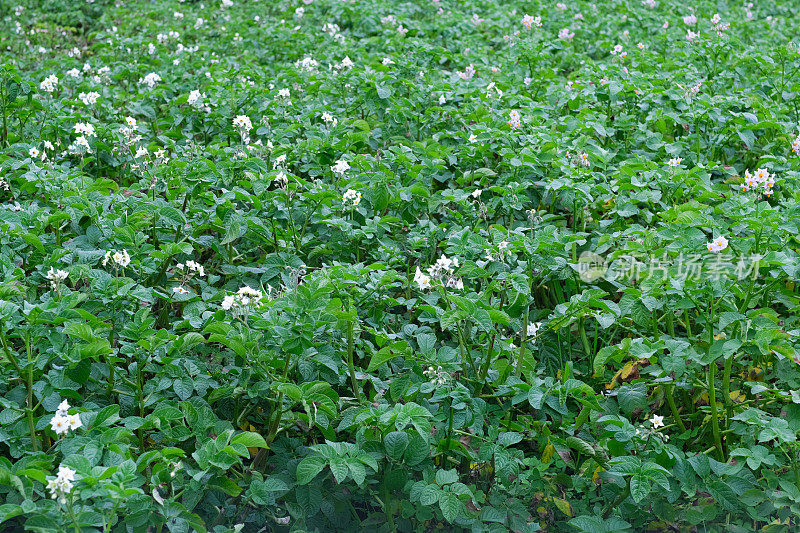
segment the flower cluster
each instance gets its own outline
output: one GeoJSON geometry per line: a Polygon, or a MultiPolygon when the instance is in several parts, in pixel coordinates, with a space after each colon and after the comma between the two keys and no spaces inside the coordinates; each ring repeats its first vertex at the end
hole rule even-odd
{"type": "Polygon", "coordinates": [[[335,165],[331,168],[332,172],[333,172],[339,176],[343,176],[347,170],[351,168],[348,162],[344,160],[338,160],[335,165]]]}
{"type": "Polygon", "coordinates": [[[526,327],[526,335],[529,339],[536,337],[538,332],[542,326],[542,322],[530,322],[526,327]]]}
{"type": "Polygon", "coordinates": [[[800,135],[798,135],[798,137],[794,139],[793,143],[792,144],[792,149],[795,154],[799,157],[800,157],[800,135]]]}
{"type": "Polygon", "coordinates": [[[535,17],[527,14],[523,16],[521,23],[524,27],[528,29],[532,29],[532,27],[542,27],[541,17],[537,16],[535,17]]]}
{"type": "Polygon", "coordinates": [[[80,418],[78,414],[70,415],[69,416],[68,411],[70,407],[67,400],[63,400],[58,407],[55,414],[51,420],[50,425],[53,431],[58,435],[65,435],[71,430],[76,430],[82,426],[80,418]]]}
{"type": "Polygon", "coordinates": [[[775,175],[770,173],[766,168],[760,168],[751,174],[749,170],[745,171],[744,181],[741,186],[742,191],[757,191],[759,184],[763,186],[763,194],[768,197],[772,196],[775,183],[775,175]]]}
{"type": "Polygon", "coordinates": [[[66,504],[66,496],[71,492],[74,487],[73,481],[75,480],[76,471],[60,464],[58,473],[53,479],[49,479],[46,488],[50,492],[53,499],[57,499],[62,504],[66,504]]]}
{"type": "Polygon", "coordinates": [[[449,377],[450,377],[448,373],[444,371],[441,366],[434,368],[433,366],[429,366],[423,373],[430,381],[431,385],[444,385],[449,377]]]}
{"type": "Polygon", "coordinates": [[[570,41],[574,38],[575,34],[574,32],[570,32],[569,28],[564,28],[560,30],[558,34],[558,38],[565,41],[570,41]]]}
{"type": "Polygon", "coordinates": [[[486,259],[489,261],[494,261],[503,262],[508,251],[509,243],[506,241],[501,241],[494,247],[487,249],[486,254],[486,259]]]}
{"type": "Polygon", "coordinates": [[[156,84],[162,80],[161,76],[157,73],[151,72],[139,80],[139,84],[146,85],[150,89],[154,88],[156,84]]]}
{"type": "Polygon", "coordinates": [[[512,129],[517,129],[521,127],[521,117],[519,112],[513,109],[509,114],[509,124],[512,129]]]}
{"type": "Polygon", "coordinates": [[[57,270],[51,267],[47,273],[46,277],[50,282],[53,290],[58,290],[62,282],[68,278],[68,272],[61,270],[57,270]]]}
{"type": "Polygon", "coordinates": [[[730,29],[730,23],[722,23],[720,15],[718,14],[713,15],[710,21],[712,25],[712,29],[718,34],[716,35],[723,36],[724,32],[730,29]]]}
{"type": "Polygon", "coordinates": [[[51,75],[44,79],[40,84],[40,89],[48,93],[54,92],[57,86],[59,80],[55,75],[51,74],[51,75]]]}
{"type": "Polygon", "coordinates": [[[678,167],[682,162],[682,158],[672,158],[667,162],[668,166],[673,167],[678,167]]]}
{"type": "Polygon", "coordinates": [[[248,286],[244,286],[239,289],[235,295],[229,295],[225,296],[221,304],[222,309],[233,312],[235,316],[242,316],[246,317],[254,308],[260,305],[263,298],[262,291],[254,289],[248,286]]]}
{"type": "Polygon", "coordinates": [[[728,247],[728,240],[724,236],[720,236],[708,243],[707,242],[707,247],[708,251],[715,252],[720,252],[728,247]]]}
{"type": "Polygon", "coordinates": [[[87,93],[82,92],[78,95],[80,100],[84,103],[84,105],[90,106],[95,104],[101,95],[97,92],[92,91],[87,93]]]}
{"type": "Polygon", "coordinates": [[[361,201],[362,197],[361,193],[357,191],[352,189],[348,189],[343,195],[342,202],[343,200],[343,206],[348,207],[354,207],[358,205],[361,201]]]}
{"type": "Polygon", "coordinates": [[[249,142],[249,133],[253,128],[252,122],[248,116],[244,115],[237,115],[233,120],[233,125],[238,131],[241,137],[243,143],[249,142]]]}
{"type": "Polygon", "coordinates": [[[205,271],[203,266],[192,260],[187,260],[185,264],[181,263],[176,264],[176,268],[179,272],[179,285],[173,288],[173,292],[177,294],[187,294],[190,292],[182,286],[195,276],[201,277],[205,276],[205,271]]]}
{"type": "Polygon", "coordinates": [[[334,116],[327,112],[323,112],[321,116],[322,120],[328,125],[331,127],[335,127],[337,125],[338,121],[334,116]]]}
{"type": "Polygon", "coordinates": [[[208,103],[204,103],[204,99],[206,98],[206,94],[202,93],[198,90],[192,90],[187,98],[187,104],[191,106],[196,109],[204,109],[207,113],[211,112],[211,107],[208,103]]]}
{"type": "Polygon", "coordinates": [[[465,68],[464,72],[458,71],[457,70],[456,74],[460,79],[465,80],[469,80],[473,78],[475,74],[475,69],[472,64],[465,68]]]}
{"type": "Polygon", "coordinates": [[[459,263],[457,258],[450,259],[443,255],[432,265],[427,268],[428,275],[424,274],[418,266],[414,278],[414,282],[418,284],[419,289],[424,290],[432,287],[432,282],[436,280],[441,280],[446,287],[461,290],[465,287],[461,279],[454,276],[455,269],[459,268],[459,263]]]}
{"type": "Polygon", "coordinates": [[[115,250],[110,250],[106,252],[102,261],[102,265],[106,266],[111,259],[117,266],[125,268],[130,264],[131,260],[130,256],[126,249],[124,249],[119,251],[115,250]]]}

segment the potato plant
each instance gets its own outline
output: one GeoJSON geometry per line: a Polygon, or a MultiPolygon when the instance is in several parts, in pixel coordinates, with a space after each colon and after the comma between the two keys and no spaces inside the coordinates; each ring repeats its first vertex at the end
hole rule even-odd
{"type": "Polygon", "coordinates": [[[3,531],[65,532],[464,531],[478,532],[793,531],[800,529],[800,193],[800,25],[793,2],[634,0],[547,2],[452,0],[18,0],[0,3],[0,522],[3,531]]]}

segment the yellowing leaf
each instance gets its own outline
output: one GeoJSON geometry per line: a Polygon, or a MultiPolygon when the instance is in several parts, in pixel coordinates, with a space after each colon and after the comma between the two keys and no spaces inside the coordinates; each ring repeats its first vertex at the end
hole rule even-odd
{"type": "Polygon", "coordinates": [[[592,481],[596,484],[600,484],[600,472],[604,471],[605,470],[602,466],[598,466],[594,471],[592,477],[592,481]]]}
{"type": "Polygon", "coordinates": [[[542,462],[546,464],[551,462],[555,452],[555,448],[552,444],[548,443],[543,452],[541,459],[542,462]]]}
{"type": "Polygon", "coordinates": [[[557,508],[561,511],[567,516],[571,518],[573,517],[572,509],[568,501],[558,498],[552,498],[557,508]]]}

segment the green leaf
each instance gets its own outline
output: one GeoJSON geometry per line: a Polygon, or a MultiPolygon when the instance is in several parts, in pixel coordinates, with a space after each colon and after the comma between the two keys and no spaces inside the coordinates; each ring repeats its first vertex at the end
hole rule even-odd
{"type": "Polygon", "coordinates": [[[428,506],[435,504],[438,501],[440,493],[442,493],[438,486],[433,484],[429,484],[422,488],[419,495],[420,504],[428,506]]]}
{"type": "MultiPolygon", "coordinates": [[[[328,465],[330,468],[337,483],[341,484],[343,482],[347,479],[349,471],[348,465],[343,458],[337,457],[331,459],[328,465]]],[[[363,464],[362,467],[363,470],[363,464]]]]}
{"type": "Polygon", "coordinates": [[[447,484],[458,482],[458,472],[454,469],[449,470],[437,470],[435,478],[436,478],[436,482],[439,486],[443,486],[447,484]]]}
{"type": "Polygon", "coordinates": [[[187,377],[184,377],[173,380],[173,388],[175,392],[181,400],[187,400],[193,394],[194,390],[194,383],[191,378],[187,377]]]}
{"type": "Polygon", "coordinates": [[[439,494],[439,505],[444,517],[448,522],[452,523],[461,515],[464,505],[456,495],[450,492],[444,491],[439,494]]]}
{"type": "Polygon", "coordinates": [[[387,183],[383,181],[379,181],[373,188],[371,192],[371,202],[375,211],[380,212],[384,211],[388,206],[390,198],[389,189],[387,183]]]}
{"type": "Polygon", "coordinates": [[[650,493],[651,486],[649,478],[642,473],[636,473],[631,477],[630,482],[631,497],[637,504],[650,493]]]}
{"type": "Polygon", "coordinates": [[[303,485],[307,484],[319,474],[324,469],[327,464],[327,462],[325,458],[318,456],[310,456],[301,460],[297,467],[296,473],[298,485],[303,485]]]}
{"type": "Polygon", "coordinates": [[[397,460],[401,458],[409,443],[409,438],[406,432],[402,431],[394,431],[387,434],[384,439],[384,446],[388,457],[397,460]]]}
{"type": "Polygon", "coordinates": [[[268,445],[263,436],[255,432],[245,431],[234,436],[231,441],[232,444],[241,444],[247,447],[268,448],[268,445]]]}
{"type": "Polygon", "coordinates": [[[113,404],[115,405],[110,405],[100,410],[94,419],[91,423],[91,427],[94,428],[108,426],[120,419],[118,415],[120,409],[119,405],[113,404]]]}

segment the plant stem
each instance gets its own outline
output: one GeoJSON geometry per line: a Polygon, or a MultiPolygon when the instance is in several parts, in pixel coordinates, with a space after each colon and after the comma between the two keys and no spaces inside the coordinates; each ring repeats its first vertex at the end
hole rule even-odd
{"type": "MultiPolygon", "coordinates": [[[[361,397],[357,379],[356,377],[354,365],[354,341],[353,337],[354,329],[354,319],[348,319],[347,341],[348,345],[347,350],[347,363],[354,395],[357,401],[360,403],[361,397]]],[[[348,311],[350,307],[350,303],[348,298],[348,311]]]]}
{"type": "Polygon", "coordinates": [[[683,433],[686,431],[686,427],[683,422],[678,411],[674,398],[674,384],[670,384],[665,386],[665,394],[668,405],[677,424],[683,433]]]}
{"type": "Polygon", "coordinates": [[[708,386],[709,405],[711,410],[712,426],[712,432],[720,461],[724,461],[724,453],[721,440],[720,430],[718,416],[718,408],[716,400],[715,379],[717,368],[716,362],[711,362],[708,367],[707,377],[708,381],[707,388],[708,386]]]}

